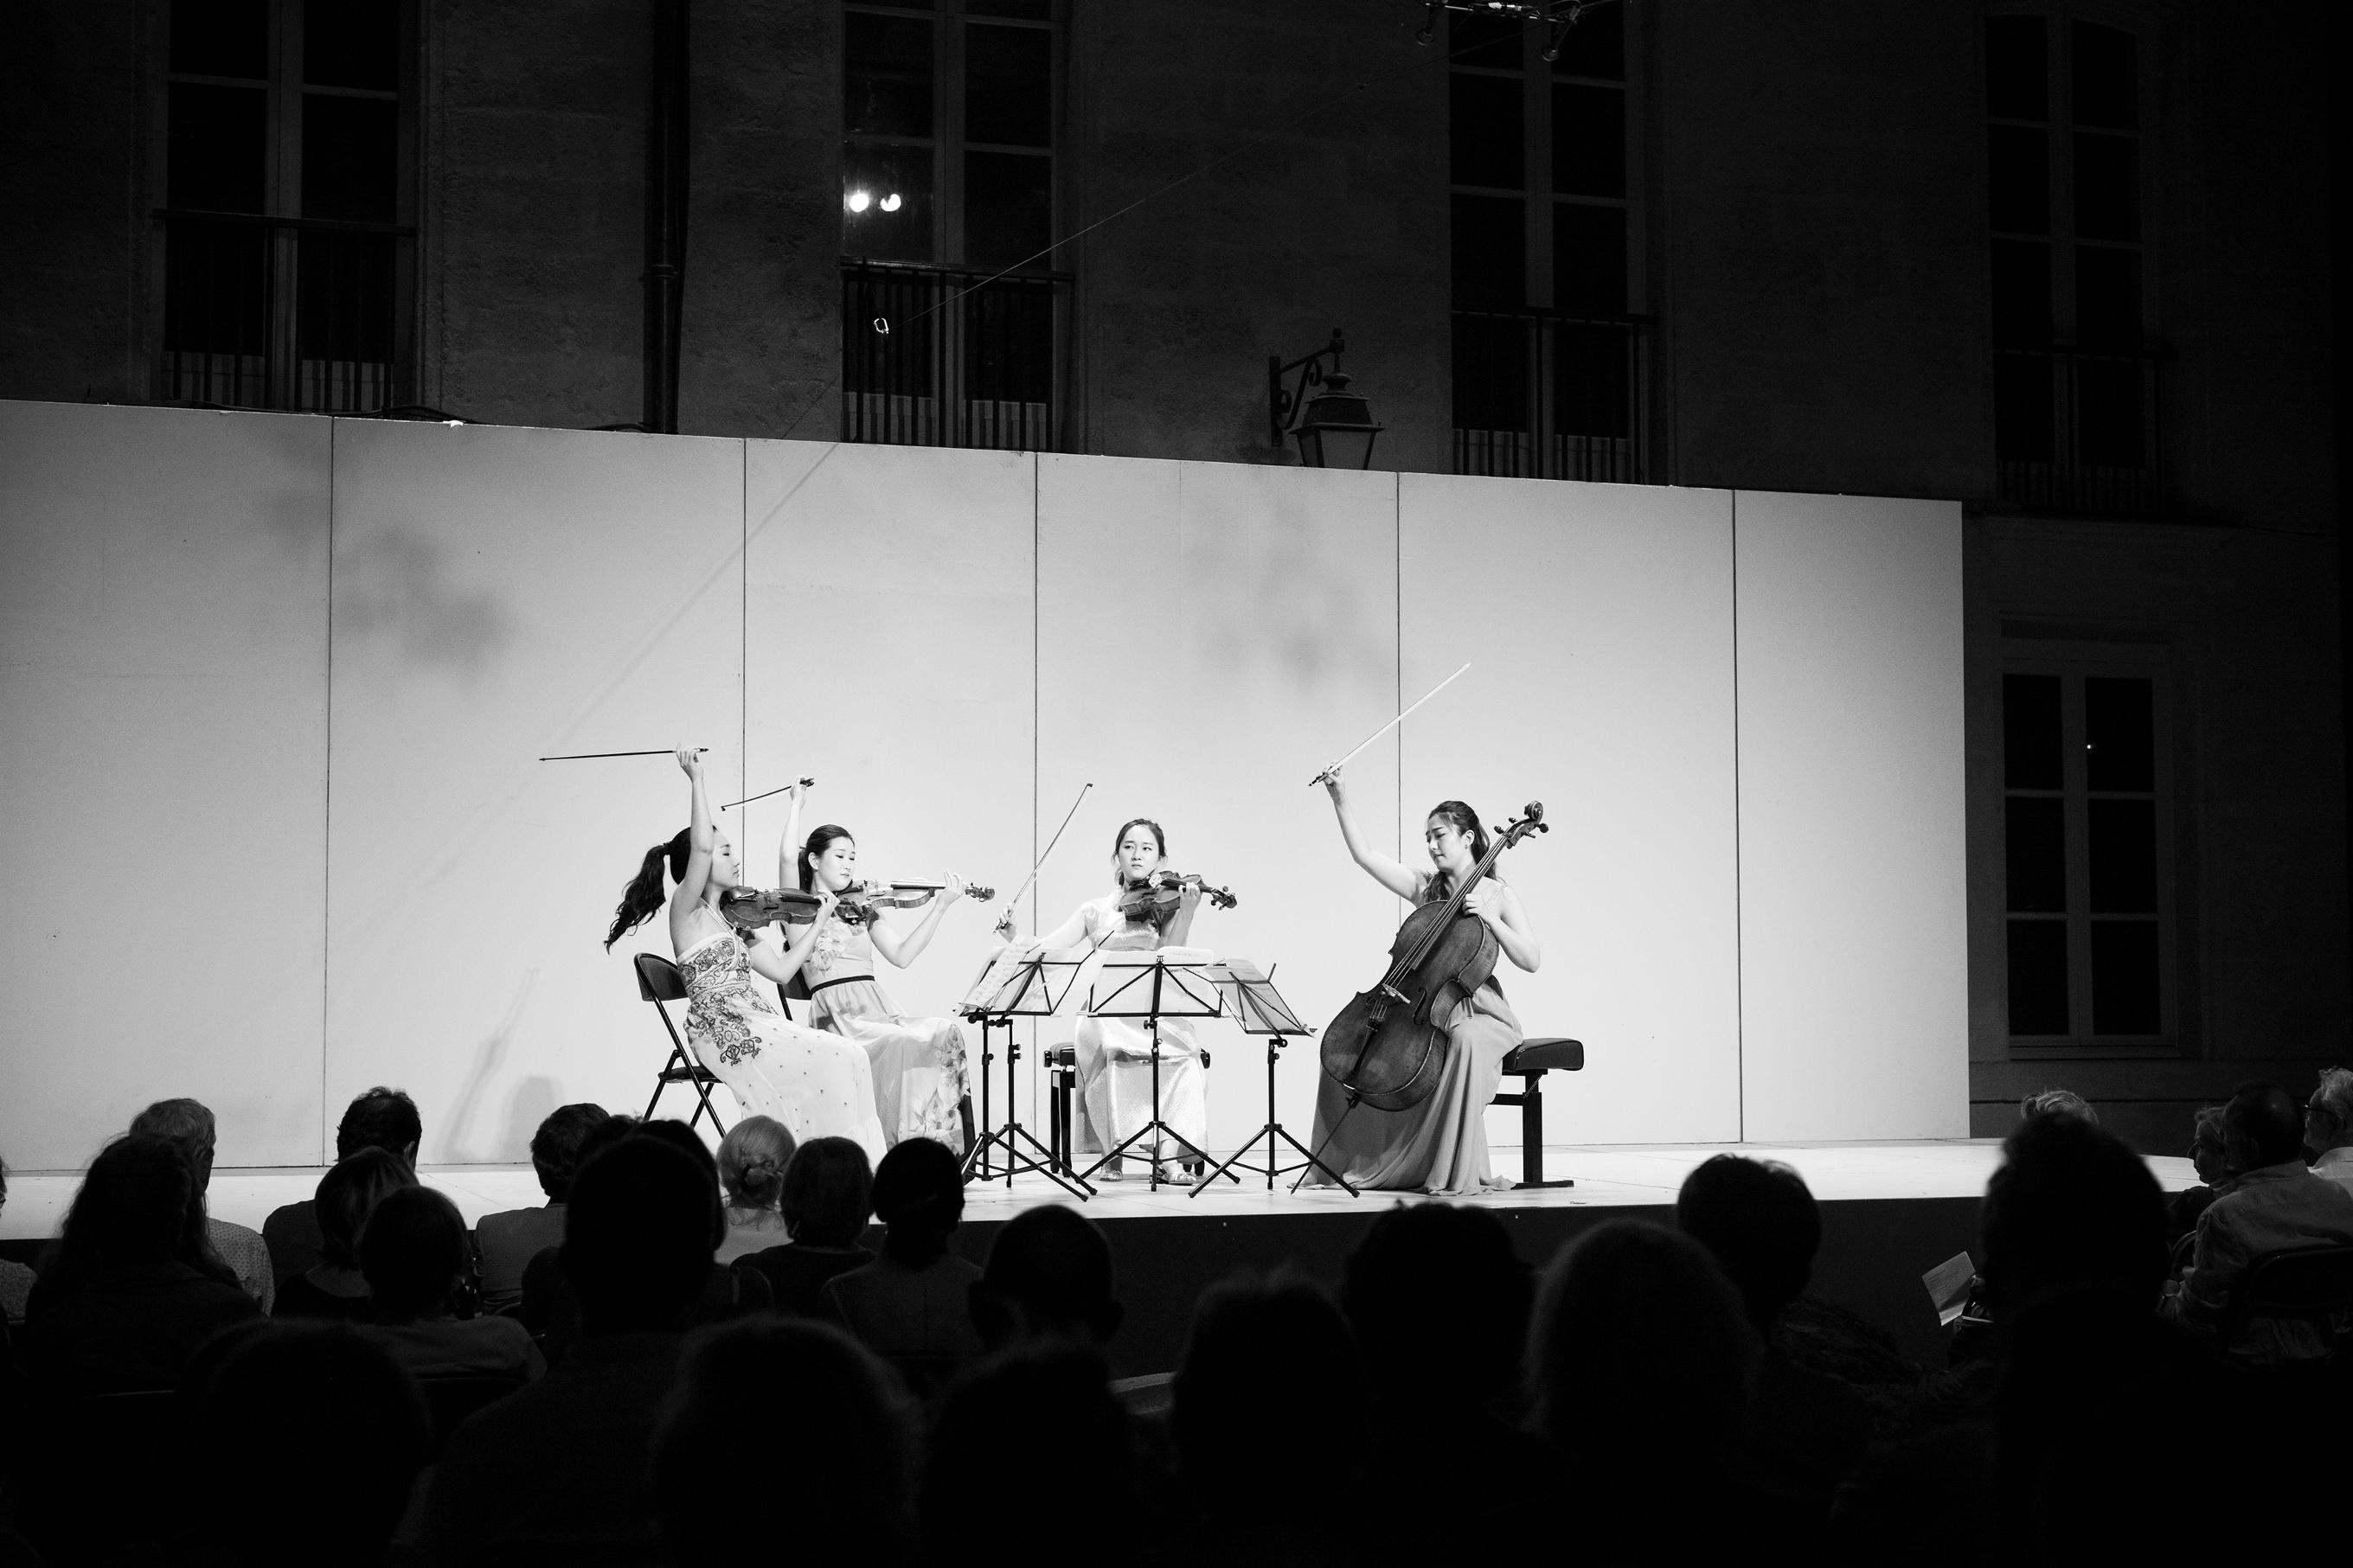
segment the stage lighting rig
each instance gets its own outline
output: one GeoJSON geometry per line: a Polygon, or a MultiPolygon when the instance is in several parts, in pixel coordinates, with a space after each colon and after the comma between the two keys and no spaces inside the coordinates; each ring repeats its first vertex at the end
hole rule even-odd
{"type": "Polygon", "coordinates": [[[1450,10],[1472,16],[1519,21],[1524,26],[1544,25],[1547,32],[1542,57],[1547,63],[1556,59],[1567,32],[1586,14],[1613,0],[1428,0],[1424,23],[1417,37],[1417,42],[1426,46],[1432,41],[1440,11],[1450,10]]]}

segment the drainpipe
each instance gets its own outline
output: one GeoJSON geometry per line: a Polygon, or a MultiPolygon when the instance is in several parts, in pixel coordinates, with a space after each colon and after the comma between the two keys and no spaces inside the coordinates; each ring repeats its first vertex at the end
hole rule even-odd
{"type": "Polygon", "coordinates": [[[645,191],[645,268],[643,274],[643,428],[650,432],[677,433],[678,426],[683,256],[687,225],[689,96],[688,0],[652,0],[645,191]]]}

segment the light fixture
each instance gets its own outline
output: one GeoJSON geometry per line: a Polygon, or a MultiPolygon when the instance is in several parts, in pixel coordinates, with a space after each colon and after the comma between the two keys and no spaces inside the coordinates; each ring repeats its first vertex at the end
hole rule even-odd
{"type": "Polygon", "coordinates": [[[854,213],[863,213],[871,204],[872,199],[869,192],[860,187],[849,192],[845,199],[845,204],[849,210],[854,213]]]}
{"type": "Polygon", "coordinates": [[[898,212],[901,208],[902,204],[901,195],[894,191],[882,196],[878,205],[881,210],[886,213],[898,212]]]}
{"type": "Polygon", "coordinates": [[[1345,348],[1343,331],[1335,326],[1327,345],[1287,364],[1279,355],[1270,355],[1268,374],[1270,434],[1273,444],[1281,447],[1287,434],[1296,437],[1303,467],[1366,469],[1374,442],[1384,426],[1374,420],[1365,395],[1350,389],[1351,377],[1338,369],[1338,359],[1345,348]],[[1299,374],[1295,385],[1286,389],[1282,378],[1295,369],[1299,374]],[[1310,386],[1321,388],[1312,399],[1306,395],[1310,386]],[[1327,356],[1333,363],[1327,371],[1323,363],[1327,356]]]}

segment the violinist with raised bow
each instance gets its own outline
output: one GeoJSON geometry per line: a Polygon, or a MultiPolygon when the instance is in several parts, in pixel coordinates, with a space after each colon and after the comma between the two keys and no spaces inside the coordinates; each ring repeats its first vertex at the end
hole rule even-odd
{"type": "MultiPolygon", "coordinates": [[[[1522,1028],[1492,974],[1442,1023],[1451,1041],[1442,1075],[1430,1096],[1403,1111],[1349,1110],[1346,1092],[1328,1076],[1320,1081],[1312,1148],[1356,1186],[1451,1195],[1509,1188],[1513,1182],[1492,1172],[1483,1115],[1498,1087],[1504,1059],[1523,1039],[1522,1028]]],[[[1346,848],[1353,861],[1385,889],[1418,906],[1445,901],[1486,855],[1489,838],[1475,812],[1461,800],[1441,801],[1426,817],[1423,840],[1432,866],[1418,871],[1368,848],[1350,812],[1339,771],[1334,768],[1324,778],[1346,848]]],[[[1522,971],[1535,972],[1541,963],[1541,950],[1518,895],[1490,869],[1465,895],[1463,911],[1491,927],[1503,955],[1522,971]]]]}

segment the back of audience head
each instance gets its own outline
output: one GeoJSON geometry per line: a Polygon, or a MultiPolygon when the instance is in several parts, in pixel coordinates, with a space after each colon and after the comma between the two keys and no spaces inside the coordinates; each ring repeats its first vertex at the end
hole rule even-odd
{"type": "Polygon", "coordinates": [[[1535,1423],[1541,1433],[1584,1460],[1604,1458],[1642,1466],[1729,1436],[1740,1425],[1760,1348],[1740,1296],[1699,1241],[1644,1220],[1606,1221],[1569,1241],[1548,1267],[1539,1287],[1529,1338],[1529,1377],[1535,1423]]]}
{"type": "Polygon", "coordinates": [[[611,1119],[603,1107],[586,1101],[561,1106],[543,1120],[530,1144],[531,1159],[543,1191],[553,1205],[564,1203],[580,1163],[583,1142],[592,1130],[611,1119]]]}
{"type": "Polygon", "coordinates": [[[832,1326],[803,1321],[753,1318],[699,1331],[691,1338],[650,1444],[651,1492],[659,1540],[673,1563],[700,1563],[775,1559],[781,1521],[761,1509],[715,1505],[712,1481],[742,1473],[762,1486],[778,1479],[807,1505],[794,1509],[789,1531],[794,1558],[823,1563],[904,1562],[911,1541],[913,1447],[911,1418],[884,1368],[863,1348],[832,1326]]]}
{"type": "Polygon", "coordinates": [[[1281,1271],[1273,1276],[1238,1275],[1203,1293],[1172,1385],[1169,1426],[1179,1466],[1207,1513],[1235,1519],[1327,1510],[1330,1493],[1353,1469],[1361,1448],[1366,1390],[1355,1336],[1335,1301],[1321,1287],[1302,1277],[1281,1271]]]}
{"type": "Polygon", "coordinates": [[[917,1136],[904,1140],[886,1152],[875,1173],[871,1197],[875,1215],[886,1226],[885,1251],[893,1258],[913,1265],[926,1262],[946,1251],[946,1238],[958,1226],[965,1200],[961,1159],[943,1143],[917,1136]]]}
{"type": "Polygon", "coordinates": [[[2200,1109],[2195,1115],[2189,1157],[2201,1182],[2211,1186],[2228,1181],[2233,1173],[2228,1164],[2223,1129],[2224,1107],[2217,1105],[2200,1109]]]}
{"type": "Polygon", "coordinates": [[[795,1149],[780,1184],[780,1208],[791,1238],[796,1245],[845,1248],[855,1244],[869,1224],[872,1207],[873,1174],[863,1148],[852,1139],[833,1136],[812,1139],[795,1149]]]}
{"type": "Polygon", "coordinates": [[[2024,1121],[2042,1116],[2070,1116],[2097,1126],[2099,1118],[2092,1106],[2080,1096],[2070,1090],[2053,1088],[2042,1089],[2026,1097],[2021,1103],[2021,1121],[2024,1121]]]}
{"type": "Polygon", "coordinates": [[[212,1251],[206,1235],[202,1195],[183,1146],[173,1140],[144,1134],[128,1134],[111,1142],[93,1160],[66,1216],[57,1248],[43,1267],[44,1293],[52,1299],[71,1292],[100,1275],[119,1270],[179,1263],[216,1279],[233,1282],[235,1278],[212,1251]]]}
{"type": "Polygon", "coordinates": [[[2223,1122],[2226,1159],[2234,1170],[2242,1173],[2302,1159],[2304,1126],[2303,1106],[2280,1085],[2265,1080],[2241,1084],[2224,1108],[2223,1122]]]}
{"type": "Polygon", "coordinates": [[[772,1117],[754,1115],[740,1119],[721,1140],[716,1157],[719,1178],[729,1208],[770,1211],[778,1207],[784,1173],[797,1149],[791,1131],[772,1117]]]}
{"type": "Polygon", "coordinates": [[[1821,1237],[1820,1209],[1799,1173],[1786,1163],[1721,1153],[1703,1163],[1684,1180],[1676,1203],[1676,1220],[1681,1231],[1702,1242],[1742,1296],[1749,1320],[1763,1331],[1806,1288],[1821,1237]]]}
{"type": "Polygon", "coordinates": [[[2004,1141],[2004,1163],[1989,1179],[1980,1210],[1980,1266],[1989,1306],[1999,1320],[2050,1289],[2094,1284],[2112,1286],[2153,1307],[2168,1264],[2164,1194],[2142,1158],[2113,1135],[2093,1124],[2066,1117],[2038,1117],[2023,1123],[2004,1141]]]}
{"type": "Polygon", "coordinates": [[[188,1160],[200,1190],[208,1185],[216,1145],[216,1124],[211,1110],[193,1099],[181,1098],[158,1101],[148,1106],[131,1121],[130,1132],[164,1138],[179,1144],[188,1160]]]}
{"type": "Polygon", "coordinates": [[[420,1184],[407,1184],[385,1194],[368,1215],[359,1239],[358,1255],[379,1321],[400,1322],[443,1317],[467,1260],[467,1226],[456,1206],[446,1195],[420,1184]]]}
{"type": "Polygon", "coordinates": [[[191,1366],[181,1394],[184,1457],[182,1516],[190,1530],[230,1562],[273,1564],[376,1563],[393,1535],[428,1451],[430,1429],[418,1387],[385,1350],[345,1325],[261,1321],[223,1337],[191,1366]]]}
{"type": "Polygon", "coordinates": [[[649,1137],[667,1143],[690,1156],[704,1173],[710,1196],[710,1224],[713,1247],[725,1238],[727,1226],[720,1184],[719,1167],[712,1153],[689,1124],[674,1119],[649,1119],[637,1122],[630,1130],[630,1136],[649,1137]]]}
{"type": "MultiPolygon", "coordinates": [[[[1029,1538],[1036,1525],[1038,1456],[1053,1455],[1055,1532],[1062,1539],[1106,1545],[1132,1538],[1136,1529],[1133,1445],[1126,1413],[1108,1389],[1103,1363],[1091,1347],[1040,1342],[1017,1346],[981,1363],[948,1389],[934,1423],[919,1492],[921,1557],[940,1563],[977,1552],[982,1561],[1012,1561],[1013,1543],[1029,1538]]],[[[1155,1557],[1151,1542],[1140,1541],[1146,1558],[1155,1557]]]]}
{"type": "Polygon", "coordinates": [[[579,1300],[584,1328],[592,1334],[676,1329],[707,1281],[716,1240],[712,1223],[718,1199],[708,1172],[665,1137],[630,1135],[589,1156],[575,1178],[566,1209],[561,1265],[579,1300]]]}
{"type": "Polygon", "coordinates": [[[982,1279],[970,1289],[971,1315],[984,1341],[993,1348],[1018,1340],[1061,1339],[1100,1346],[1109,1341],[1124,1319],[1124,1310],[1114,1295],[1113,1264],[1108,1240],[1097,1226],[1065,1205],[1051,1204],[1023,1211],[1004,1226],[993,1242],[982,1279]]]}
{"type": "Polygon", "coordinates": [[[2333,1067],[2320,1072],[2314,1092],[2305,1106],[2305,1144],[2316,1156],[2334,1148],[2353,1145],[2353,1069],[2333,1067]]]}
{"type": "Polygon", "coordinates": [[[1356,1336],[1369,1382],[1385,1396],[1412,1401],[1435,1398],[1482,1401],[1510,1388],[1519,1372],[1534,1292],[1534,1278],[1500,1219],[1485,1209],[1430,1202],[1395,1205],[1378,1215],[1345,1261],[1340,1301],[1356,1336]]]}
{"type": "Polygon", "coordinates": [[[421,1121],[415,1102],[402,1090],[378,1086],[364,1091],[350,1102],[336,1130],[336,1149],[339,1161],[364,1148],[381,1148],[395,1154],[412,1166],[416,1164],[422,1134],[421,1121]]]}
{"type": "Polygon", "coordinates": [[[342,1159],[322,1176],[315,1191],[315,1211],[322,1240],[321,1256],[329,1267],[350,1269],[361,1268],[358,1241],[375,1208],[392,1192],[418,1184],[412,1167],[396,1152],[370,1144],[342,1159]]]}

